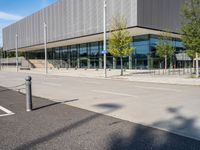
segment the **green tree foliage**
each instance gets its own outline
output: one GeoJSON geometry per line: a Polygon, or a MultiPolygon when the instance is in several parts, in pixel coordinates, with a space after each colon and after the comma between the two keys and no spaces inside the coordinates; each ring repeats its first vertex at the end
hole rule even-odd
{"type": "Polygon", "coordinates": [[[200,53],[200,0],[187,0],[183,6],[182,10],[183,18],[182,26],[181,30],[182,36],[182,40],[184,44],[184,45],[189,51],[193,51],[193,53],[200,53]]]}
{"type": "MultiPolygon", "coordinates": [[[[197,60],[199,53],[200,55],[200,0],[186,0],[186,1],[182,8],[182,29],[181,27],[182,40],[187,50],[191,55],[189,56],[192,56],[194,59],[194,54],[197,60]]],[[[196,59],[196,72],[197,78],[199,75],[198,66],[198,62],[196,59]]]]}
{"type": "Polygon", "coordinates": [[[117,16],[112,18],[111,26],[111,30],[109,36],[109,53],[114,57],[118,57],[120,58],[121,66],[121,77],[123,74],[123,57],[130,56],[132,53],[134,49],[134,48],[131,47],[132,37],[131,38],[130,33],[127,29],[127,22],[125,18],[121,16],[117,16]]]}
{"type": "Polygon", "coordinates": [[[196,53],[194,51],[190,50],[186,50],[186,54],[193,60],[193,68],[195,65],[195,61],[194,60],[196,56],[196,53]]]}
{"type": "Polygon", "coordinates": [[[7,52],[8,59],[9,58],[15,57],[15,51],[10,51],[12,52],[7,52]]]}
{"type": "Polygon", "coordinates": [[[23,51],[19,51],[18,54],[19,57],[25,57],[26,53],[23,51]]]}
{"type": "Polygon", "coordinates": [[[156,46],[156,55],[165,60],[165,69],[167,69],[167,59],[172,57],[173,56],[175,52],[175,48],[173,43],[173,39],[169,32],[165,32],[167,33],[163,33],[160,35],[160,39],[159,42],[156,46]]]}
{"type": "Polygon", "coordinates": [[[196,56],[195,52],[191,50],[186,50],[186,54],[191,58],[194,59],[196,56]]]}

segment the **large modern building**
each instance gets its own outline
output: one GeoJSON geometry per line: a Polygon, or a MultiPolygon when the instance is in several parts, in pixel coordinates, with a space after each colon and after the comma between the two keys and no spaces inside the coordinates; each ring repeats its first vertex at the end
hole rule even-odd
{"type": "MultiPolygon", "coordinates": [[[[19,51],[26,51],[26,59],[44,59],[44,21],[47,26],[47,36],[48,60],[54,62],[60,63],[60,67],[83,68],[102,68],[103,66],[102,52],[103,48],[103,14],[104,0],[58,0],[57,2],[3,29],[3,49],[10,51],[15,50],[17,41],[18,45],[19,51]],[[16,40],[16,34],[19,37],[16,40]]],[[[136,48],[131,56],[124,58],[124,67],[131,69],[151,68],[159,67],[161,61],[155,56],[155,45],[158,43],[161,32],[168,31],[173,32],[174,44],[178,53],[184,49],[184,48],[179,38],[178,31],[181,25],[181,8],[185,0],[107,0],[107,29],[109,33],[109,25],[113,16],[126,16],[128,28],[133,38],[132,46],[136,48]]],[[[113,58],[109,53],[107,56],[107,66],[110,68],[118,68],[120,63],[118,59],[113,58]]]]}

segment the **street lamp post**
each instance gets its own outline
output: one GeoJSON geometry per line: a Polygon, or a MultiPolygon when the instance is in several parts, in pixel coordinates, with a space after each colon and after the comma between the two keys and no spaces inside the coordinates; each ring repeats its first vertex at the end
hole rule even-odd
{"type": "Polygon", "coordinates": [[[0,70],[2,70],[2,56],[3,52],[2,54],[3,49],[0,49],[0,70]]]}
{"type": "Polygon", "coordinates": [[[16,70],[18,73],[18,35],[17,33],[15,38],[16,40],[15,39],[16,42],[16,70]]]}
{"type": "Polygon", "coordinates": [[[200,77],[199,76],[199,64],[198,53],[196,53],[196,78],[200,77]]]}
{"type": "Polygon", "coordinates": [[[47,26],[45,22],[44,23],[44,42],[45,56],[45,74],[49,73],[48,72],[47,59],[47,26]]]}
{"type": "Polygon", "coordinates": [[[104,23],[103,27],[104,25],[104,44],[103,48],[104,60],[104,76],[106,79],[107,75],[106,61],[106,51],[107,53],[106,48],[106,9],[107,5],[106,4],[106,0],[104,0],[104,12],[103,10],[104,14],[103,12],[104,19],[103,23],[104,21],[103,25],[104,23]]]}

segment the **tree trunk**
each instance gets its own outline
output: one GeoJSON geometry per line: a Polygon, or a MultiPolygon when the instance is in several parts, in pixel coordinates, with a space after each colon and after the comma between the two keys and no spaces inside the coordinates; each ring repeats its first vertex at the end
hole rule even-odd
{"type": "Polygon", "coordinates": [[[167,55],[165,55],[165,72],[167,69],[167,55]]]}
{"type": "Polygon", "coordinates": [[[193,60],[192,69],[195,73],[196,70],[195,69],[195,59],[193,58],[192,62],[193,60]]]}
{"type": "Polygon", "coordinates": [[[198,79],[199,75],[199,71],[198,58],[198,53],[196,53],[196,76],[198,79]]]}
{"type": "Polygon", "coordinates": [[[193,57],[193,61],[192,59],[193,63],[192,67],[195,68],[195,61],[193,57]]]}
{"type": "Polygon", "coordinates": [[[121,76],[123,76],[123,59],[121,55],[120,57],[121,69],[121,76]]]}

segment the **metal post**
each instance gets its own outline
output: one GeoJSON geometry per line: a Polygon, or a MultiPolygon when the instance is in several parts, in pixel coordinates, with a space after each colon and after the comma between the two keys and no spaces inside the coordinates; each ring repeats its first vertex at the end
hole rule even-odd
{"type": "Polygon", "coordinates": [[[8,56],[8,51],[6,51],[7,63],[7,70],[8,68],[8,61],[9,63],[8,56]]]}
{"type": "Polygon", "coordinates": [[[104,0],[104,9],[103,13],[104,11],[103,17],[104,15],[104,47],[103,45],[104,50],[103,48],[104,54],[104,77],[106,78],[107,77],[107,73],[106,62],[106,0],[104,0]]]}
{"type": "Polygon", "coordinates": [[[47,61],[47,26],[45,22],[44,23],[44,42],[45,56],[45,74],[49,73],[48,72],[48,67],[47,64],[48,66],[47,61]]]}
{"type": "Polygon", "coordinates": [[[196,53],[196,78],[200,77],[199,76],[199,64],[198,53],[196,53]]]}
{"type": "Polygon", "coordinates": [[[15,38],[16,46],[16,70],[18,73],[18,34],[16,34],[16,40],[15,38]]]}
{"type": "Polygon", "coordinates": [[[28,76],[24,79],[26,80],[25,85],[26,83],[26,111],[29,111],[27,112],[32,111],[32,91],[31,80],[32,80],[31,76],[28,76]]]}

